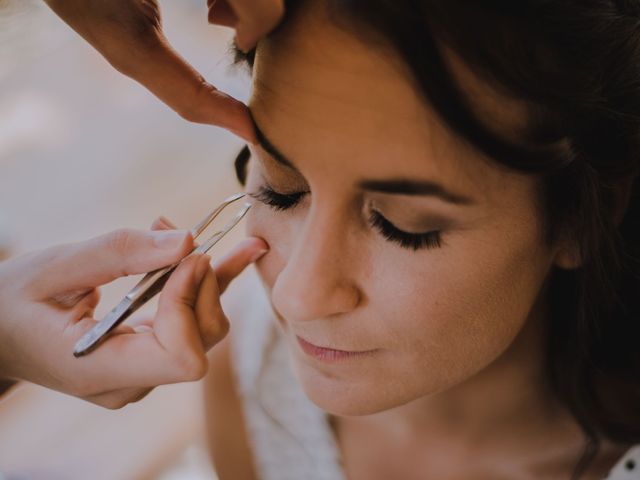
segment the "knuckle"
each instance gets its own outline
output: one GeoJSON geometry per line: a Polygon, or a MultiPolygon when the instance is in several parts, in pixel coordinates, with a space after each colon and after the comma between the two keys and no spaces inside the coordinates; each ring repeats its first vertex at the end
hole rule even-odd
{"type": "Polygon", "coordinates": [[[111,233],[108,238],[108,243],[110,248],[114,251],[118,253],[122,253],[127,250],[131,243],[131,231],[128,229],[118,229],[111,233]]]}
{"type": "Polygon", "coordinates": [[[133,229],[119,229],[106,235],[104,239],[104,249],[107,255],[111,256],[111,275],[113,279],[128,276],[131,272],[132,268],[132,264],[135,260],[132,255],[134,253],[133,248],[135,244],[135,238],[133,229]]]}
{"type": "Polygon", "coordinates": [[[123,265],[123,274],[126,274],[126,262],[128,258],[128,254],[133,246],[134,241],[132,229],[119,229],[109,234],[107,240],[107,246],[118,258],[123,265]]]}

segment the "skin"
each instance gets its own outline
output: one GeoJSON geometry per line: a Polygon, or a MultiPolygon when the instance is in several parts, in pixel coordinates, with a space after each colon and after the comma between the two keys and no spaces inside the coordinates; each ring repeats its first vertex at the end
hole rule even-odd
{"type": "MultiPolygon", "coordinates": [[[[139,82],[186,120],[223,127],[250,142],[255,140],[252,125],[245,105],[220,91],[210,84],[173,48],[163,32],[160,8],[156,0],[45,0],[51,9],[72,28],[103,55],[108,62],[122,73],[139,82]]],[[[284,12],[283,0],[207,0],[209,23],[235,28],[237,45],[245,50],[252,48],[259,39],[273,29],[279,22],[284,12]]]]}
{"type": "MultiPolygon", "coordinates": [[[[208,365],[205,352],[227,335],[228,323],[218,299],[233,279],[267,247],[261,239],[245,239],[210,268],[210,258],[205,255],[191,255],[182,262],[171,275],[159,296],[158,308],[153,316],[137,315],[117,327],[99,347],[79,359],[72,355],[75,343],[97,323],[94,313],[100,299],[99,287],[121,277],[148,272],[180,261],[193,250],[193,239],[189,231],[154,232],[119,230],[87,241],[57,246],[10,259],[0,264],[0,379],[25,380],[78,397],[107,408],[116,409],[142,399],[157,385],[196,380],[205,376],[208,365]]],[[[160,219],[153,224],[153,230],[176,229],[166,219],[160,219]]]]}
{"type": "MultiPolygon", "coordinates": [[[[208,367],[205,352],[226,335],[228,325],[219,303],[219,296],[231,280],[267,247],[260,239],[247,239],[210,269],[208,259],[195,256],[184,261],[169,279],[160,297],[158,313],[152,318],[136,318],[118,327],[102,347],[79,360],[70,355],[75,342],[95,324],[94,311],[100,298],[98,287],[123,276],[148,272],[180,261],[193,249],[193,240],[188,232],[159,233],[119,230],[88,241],[54,247],[0,263],[0,394],[17,380],[26,380],[79,397],[108,408],[119,408],[141,399],[156,385],[200,379],[208,367]]],[[[94,47],[117,69],[140,83],[187,120],[221,126],[252,142],[255,138],[247,107],[209,84],[195,69],[172,48],[163,32],[159,4],[153,0],[44,0],[54,12],[94,47]]],[[[283,0],[209,0],[208,22],[235,28],[237,45],[247,49],[277,25],[284,11],[283,0]]],[[[152,225],[155,230],[176,228],[169,222],[161,219],[152,225]]]]}
{"type": "Polygon", "coordinates": [[[311,399],[327,411],[342,415],[372,414],[450,388],[474,376],[505,352],[533,315],[540,314],[535,304],[556,254],[542,243],[535,178],[503,171],[488,162],[440,124],[436,115],[425,105],[400,68],[346,35],[318,25],[306,16],[289,31],[260,46],[255,72],[255,91],[250,105],[257,121],[271,141],[292,160],[296,169],[283,167],[261,148],[253,148],[253,163],[246,189],[253,193],[265,182],[278,192],[289,193],[311,190],[298,206],[281,213],[258,203],[248,216],[249,234],[265,238],[273,250],[259,263],[259,271],[291,347],[298,375],[311,399]],[[364,179],[384,180],[393,178],[432,180],[473,199],[474,205],[456,206],[435,198],[367,192],[357,186],[364,179]],[[443,229],[442,248],[411,251],[385,240],[366,220],[372,204],[393,224],[410,232],[443,229]],[[314,344],[344,350],[378,350],[374,355],[349,364],[328,367],[309,360],[297,347],[296,334],[314,344]],[[312,42],[298,31],[307,26],[314,29],[312,42]],[[319,51],[313,46],[319,34],[327,45],[319,51]]]}
{"type": "MultiPolygon", "coordinates": [[[[308,192],[295,207],[281,212],[257,201],[248,215],[248,233],[266,239],[271,251],[255,264],[290,350],[294,370],[309,399],[330,414],[349,479],[432,478],[568,478],[583,449],[582,433],[566,410],[556,402],[546,384],[543,369],[544,325],[548,314],[544,287],[553,266],[575,267],[573,246],[544,244],[538,179],[504,170],[487,159],[442,124],[435,112],[423,100],[394,53],[332,26],[320,4],[315,2],[281,30],[259,44],[254,71],[254,90],[250,105],[256,124],[293,165],[285,166],[260,146],[254,146],[246,190],[253,194],[266,184],[281,194],[308,192]],[[399,179],[436,181],[450,191],[473,199],[470,205],[455,205],[434,197],[384,194],[361,189],[361,181],[399,179]],[[411,232],[442,231],[442,246],[412,251],[385,239],[367,220],[373,207],[400,229],[411,232]],[[320,347],[373,353],[330,364],[309,356],[300,347],[297,336],[320,347]]],[[[523,103],[499,95],[449,53],[455,75],[489,126],[512,138],[525,134],[527,119],[523,103]]],[[[599,478],[622,452],[606,444],[586,478],[599,478]]],[[[214,458],[222,458],[220,447],[213,445],[214,458]]],[[[214,370],[214,383],[223,377],[214,370]]]]}

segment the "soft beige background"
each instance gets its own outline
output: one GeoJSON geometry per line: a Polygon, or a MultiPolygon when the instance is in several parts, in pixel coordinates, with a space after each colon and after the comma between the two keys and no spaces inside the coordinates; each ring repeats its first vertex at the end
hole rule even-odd
{"type": "MultiPolygon", "coordinates": [[[[58,243],[83,239],[120,227],[146,228],[157,215],[164,214],[185,228],[193,224],[227,194],[239,189],[232,174],[232,161],[242,142],[222,130],[187,123],[150,95],[144,88],[117,73],[90,47],[37,0],[0,0],[0,249],[13,255],[58,243]]],[[[0,478],[28,480],[123,479],[156,479],[160,480],[212,478],[202,446],[200,388],[197,383],[161,387],[140,403],[113,412],[36,386],[24,385],[0,401],[0,478]]],[[[230,69],[229,32],[207,24],[205,0],[161,0],[166,33],[174,45],[209,81],[238,98],[246,99],[248,88],[246,73],[230,69]]],[[[99,315],[107,311],[134,280],[127,279],[105,289],[99,315]]],[[[229,246],[230,240],[213,254],[229,246]]]]}

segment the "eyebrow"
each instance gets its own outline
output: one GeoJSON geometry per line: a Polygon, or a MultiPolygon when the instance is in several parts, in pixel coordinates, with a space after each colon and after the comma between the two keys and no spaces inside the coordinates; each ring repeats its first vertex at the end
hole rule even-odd
{"type": "Polygon", "coordinates": [[[259,127],[253,116],[254,115],[250,115],[256,133],[256,137],[259,145],[278,162],[291,169],[298,171],[294,165],[283,153],[278,150],[264,134],[263,132],[259,127]]]}
{"type": "MultiPolygon", "coordinates": [[[[358,183],[359,188],[367,191],[390,194],[417,196],[432,196],[456,205],[471,205],[475,203],[472,198],[447,190],[444,186],[436,182],[432,181],[397,178],[398,179],[376,180],[363,180],[358,183]]],[[[257,124],[253,116],[251,116],[254,126],[258,143],[261,147],[279,163],[293,170],[298,171],[294,164],[279,150],[274,146],[257,124]]]]}
{"type": "Polygon", "coordinates": [[[449,203],[460,205],[471,205],[475,203],[471,198],[460,194],[448,191],[445,187],[438,183],[431,181],[406,179],[398,178],[400,179],[378,180],[364,180],[359,183],[359,188],[370,191],[382,193],[415,196],[430,196],[437,197],[449,203]]]}

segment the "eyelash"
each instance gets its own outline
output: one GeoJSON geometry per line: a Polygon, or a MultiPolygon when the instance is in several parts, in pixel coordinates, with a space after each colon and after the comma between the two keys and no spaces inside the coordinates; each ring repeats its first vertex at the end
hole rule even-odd
{"type": "MultiPolygon", "coordinates": [[[[416,251],[425,248],[438,248],[442,246],[441,231],[433,231],[422,233],[412,233],[401,230],[396,227],[379,212],[374,210],[370,213],[369,220],[370,224],[387,240],[398,244],[403,248],[416,251]]],[[[264,185],[259,188],[257,192],[248,194],[252,197],[277,211],[284,211],[297,205],[302,198],[307,192],[299,192],[292,194],[284,194],[276,192],[270,187],[264,185]]]]}
{"type": "Polygon", "coordinates": [[[291,194],[284,194],[276,192],[270,187],[263,185],[254,193],[249,193],[250,196],[270,207],[278,211],[283,211],[293,207],[298,203],[307,192],[299,192],[291,194]]]}
{"type": "Polygon", "coordinates": [[[423,233],[412,233],[401,230],[396,227],[379,212],[373,210],[369,216],[369,220],[372,226],[378,230],[387,240],[397,243],[402,247],[416,251],[425,248],[437,248],[441,247],[441,231],[431,231],[423,233]]]}

